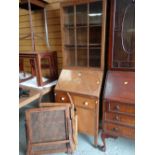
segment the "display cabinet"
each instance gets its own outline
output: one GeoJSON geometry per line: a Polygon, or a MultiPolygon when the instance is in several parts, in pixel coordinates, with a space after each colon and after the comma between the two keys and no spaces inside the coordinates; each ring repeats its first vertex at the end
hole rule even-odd
{"type": "Polygon", "coordinates": [[[90,68],[88,67],[100,68],[104,69],[104,56],[105,40],[105,36],[106,14],[106,0],[86,0],[80,1],[82,0],[78,1],[70,1],[62,3],[61,4],[61,23],[62,41],[63,61],[63,66],[66,67],[83,67],[90,68]]]}
{"type": "Polygon", "coordinates": [[[110,3],[110,17],[109,46],[109,52],[108,50],[109,56],[109,69],[118,70],[134,70],[135,66],[135,4],[134,0],[111,0],[110,3]]]}

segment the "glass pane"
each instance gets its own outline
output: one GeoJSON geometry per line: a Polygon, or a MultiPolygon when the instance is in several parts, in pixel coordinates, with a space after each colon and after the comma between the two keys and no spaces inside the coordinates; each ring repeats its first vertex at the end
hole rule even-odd
{"type": "Polygon", "coordinates": [[[64,62],[66,66],[75,66],[75,48],[73,47],[65,47],[65,53],[64,58],[64,62]]]}
{"type": "Polygon", "coordinates": [[[86,26],[87,24],[87,5],[85,4],[83,5],[77,5],[76,8],[76,26],[86,26]]]}
{"type": "Polygon", "coordinates": [[[135,62],[135,4],[130,0],[123,0],[120,2],[121,1],[117,1],[116,6],[116,10],[114,34],[114,42],[113,57],[112,64],[114,68],[134,68],[135,62]]]}
{"type": "Polygon", "coordinates": [[[87,28],[78,28],[76,29],[77,33],[77,46],[87,46],[87,28]]]}
{"type": "Polygon", "coordinates": [[[92,25],[97,25],[101,24],[102,20],[102,1],[100,1],[96,2],[90,3],[89,14],[88,13],[89,17],[89,24],[92,25]]]}
{"type": "Polygon", "coordinates": [[[100,26],[96,26],[94,27],[90,27],[89,30],[89,44],[92,45],[100,45],[101,43],[101,27],[100,26]]]}
{"type": "Polygon", "coordinates": [[[65,37],[64,40],[64,44],[68,46],[73,46],[75,43],[75,36],[74,29],[72,28],[64,28],[64,33],[65,37]]]}
{"type": "Polygon", "coordinates": [[[64,22],[65,26],[74,26],[74,7],[72,6],[68,7],[65,7],[64,10],[64,22]]]}
{"type": "Polygon", "coordinates": [[[77,56],[77,60],[78,66],[85,66],[86,68],[87,64],[87,49],[85,48],[77,48],[78,55],[77,56]]]}
{"type": "Polygon", "coordinates": [[[91,48],[89,52],[89,66],[92,67],[100,67],[100,55],[101,49],[99,48],[91,48]]]}

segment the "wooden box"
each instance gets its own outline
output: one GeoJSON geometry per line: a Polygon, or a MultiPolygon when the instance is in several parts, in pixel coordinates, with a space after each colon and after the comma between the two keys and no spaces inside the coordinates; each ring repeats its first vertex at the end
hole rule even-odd
{"type": "Polygon", "coordinates": [[[121,136],[129,138],[134,138],[135,134],[135,74],[134,72],[116,71],[108,71],[105,83],[105,85],[103,97],[103,124],[102,122],[103,128],[102,137],[104,145],[103,149],[105,150],[105,138],[109,136],[121,136]]]}
{"type": "Polygon", "coordinates": [[[94,144],[97,145],[98,132],[99,118],[99,98],[101,89],[103,73],[102,71],[96,70],[80,69],[82,70],[68,69],[63,69],[58,80],[58,82],[55,88],[55,98],[56,102],[65,103],[65,102],[69,102],[69,99],[67,95],[67,92],[69,92],[73,100],[73,102],[77,111],[78,119],[78,128],[79,132],[89,135],[95,136],[94,137],[94,144]]]}

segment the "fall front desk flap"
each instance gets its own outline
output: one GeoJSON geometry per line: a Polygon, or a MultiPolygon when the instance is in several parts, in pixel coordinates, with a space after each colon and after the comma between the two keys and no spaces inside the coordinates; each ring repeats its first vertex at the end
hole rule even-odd
{"type": "Polygon", "coordinates": [[[106,79],[104,91],[104,99],[118,101],[122,102],[135,103],[135,74],[134,72],[124,71],[108,71],[106,77],[106,79]]]}
{"type": "Polygon", "coordinates": [[[94,96],[95,97],[99,97],[101,89],[103,75],[103,71],[96,70],[92,70],[86,69],[79,70],[63,69],[59,77],[57,84],[55,88],[55,90],[64,91],[86,95],[94,96]]]}

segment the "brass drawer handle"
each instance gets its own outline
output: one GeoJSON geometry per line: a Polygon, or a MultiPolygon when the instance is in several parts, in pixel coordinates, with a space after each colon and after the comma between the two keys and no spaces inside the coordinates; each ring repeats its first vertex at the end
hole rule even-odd
{"type": "Polygon", "coordinates": [[[61,101],[64,101],[65,99],[65,97],[61,97],[61,101]]]}
{"type": "Polygon", "coordinates": [[[114,120],[118,121],[119,120],[119,116],[116,115],[113,119],[114,120]]]}
{"type": "Polygon", "coordinates": [[[125,80],[124,85],[127,85],[128,83],[128,81],[126,81],[125,80]]]}
{"type": "Polygon", "coordinates": [[[117,104],[114,108],[114,110],[119,111],[120,110],[120,106],[118,105],[117,104]]]}
{"type": "Polygon", "coordinates": [[[82,75],[80,71],[78,74],[79,77],[82,75]]]}
{"type": "Polygon", "coordinates": [[[96,82],[98,86],[100,83],[100,81],[99,81],[96,82]]]}
{"type": "Polygon", "coordinates": [[[88,106],[89,104],[86,100],[84,103],[85,106],[88,106]]]}
{"type": "Polygon", "coordinates": [[[116,127],[115,127],[111,129],[113,130],[111,131],[117,132],[120,130],[116,127]]]}

